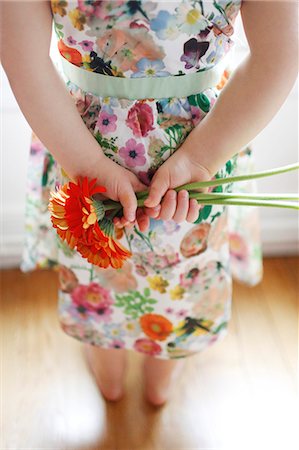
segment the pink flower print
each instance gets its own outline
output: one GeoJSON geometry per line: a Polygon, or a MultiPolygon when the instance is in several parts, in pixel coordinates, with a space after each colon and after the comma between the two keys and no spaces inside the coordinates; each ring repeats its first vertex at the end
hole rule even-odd
{"type": "Polygon", "coordinates": [[[162,349],[159,344],[154,341],[150,339],[145,338],[141,338],[141,339],[136,340],[134,344],[134,349],[139,352],[153,356],[158,354],[161,353],[162,349]]]}
{"type": "Polygon", "coordinates": [[[78,9],[82,12],[83,12],[85,16],[89,17],[91,16],[100,17],[104,19],[106,15],[106,12],[104,8],[104,4],[107,3],[97,0],[93,1],[87,0],[78,0],[78,9]]]}
{"type": "Polygon", "coordinates": [[[124,348],[125,346],[125,345],[124,341],[123,341],[119,339],[115,339],[109,344],[109,348],[124,348]]]}
{"type": "Polygon", "coordinates": [[[72,291],[71,296],[73,302],[76,306],[82,310],[87,310],[96,314],[101,317],[104,321],[109,320],[112,310],[110,306],[113,302],[109,291],[95,282],[93,282],[88,285],[82,285],[80,284],[72,291]]]}
{"type": "Polygon", "coordinates": [[[152,108],[147,104],[141,101],[135,103],[135,105],[129,110],[126,122],[127,126],[132,129],[134,135],[139,137],[141,136],[146,137],[150,131],[154,130],[153,124],[154,120],[152,108]]]}
{"type": "Polygon", "coordinates": [[[139,264],[136,264],[135,269],[137,274],[141,275],[142,276],[147,276],[148,274],[148,273],[145,267],[139,264]]]}
{"type": "Polygon", "coordinates": [[[93,41],[85,40],[82,41],[77,44],[79,45],[83,48],[82,49],[87,51],[88,52],[92,51],[93,49],[93,45],[94,45],[93,41]]]}
{"type": "Polygon", "coordinates": [[[153,268],[156,270],[161,270],[167,267],[176,265],[180,262],[179,255],[176,253],[161,254],[157,254],[154,252],[147,252],[145,256],[147,264],[148,264],[153,268]]]}
{"type": "Polygon", "coordinates": [[[222,214],[221,216],[217,218],[217,220],[213,222],[214,224],[210,231],[208,238],[208,247],[212,248],[213,250],[218,251],[220,250],[221,246],[225,245],[227,241],[227,214],[222,214]]]}
{"type": "Polygon", "coordinates": [[[199,108],[195,106],[191,106],[191,116],[194,126],[195,126],[202,120],[205,115],[199,108]]]}
{"type": "Polygon", "coordinates": [[[77,41],[71,36],[70,35],[67,39],[67,42],[71,45],[76,45],[77,43],[77,41]]]}
{"type": "Polygon", "coordinates": [[[222,277],[218,277],[213,280],[213,284],[207,289],[202,289],[200,296],[196,295],[195,302],[193,307],[192,312],[196,318],[202,318],[214,321],[218,320],[224,315],[226,304],[230,301],[232,293],[231,281],[222,277]]]}
{"type": "Polygon", "coordinates": [[[168,314],[172,314],[174,312],[173,308],[169,307],[167,307],[166,309],[165,307],[165,312],[168,314]]]}
{"type": "Polygon", "coordinates": [[[97,273],[101,274],[101,275],[109,287],[113,289],[119,293],[127,291],[131,289],[134,290],[137,286],[137,281],[135,277],[132,272],[133,267],[131,262],[125,261],[122,268],[116,270],[112,267],[104,268],[97,267],[96,269],[97,273]]]}
{"type": "Polygon", "coordinates": [[[229,232],[229,243],[230,253],[231,257],[235,259],[239,262],[246,262],[248,257],[248,249],[245,242],[243,237],[239,234],[235,232],[231,232],[230,234],[229,232]]]}
{"type": "Polygon", "coordinates": [[[116,126],[117,116],[114,114],[109,114],[106,110],[102,110],[99,115],[96,125],[96,126],[103,135],[116,130],[116,126]]]}
{"type": "Polygon", "coordinates": [[[179,319],[180,318],[185,318],[187,316],[188,312],[188,310],[184,309],[180,310],[176,313],[176,315],[179,319]]]}
{"type": "Polygon", "coordinates": [[[120,156],[124,159],[125,163],[128,167],[133,167],[145,165],[146,159],[144,155],[145,153],[145,148],[143,144],[141,143],[138,144],[134,138],[130,138],[126,143],[126,146],[120,148],[119,153],[120,156]]]}
{"type": "Polygon", "coordinates": [[[196,267],[191,268],[193,269],[187,270],[189,271],[185,273],[180,275],[180,286],[184,288],[189,288],[194,284],[198,282],[200,270],[196,267]]]}

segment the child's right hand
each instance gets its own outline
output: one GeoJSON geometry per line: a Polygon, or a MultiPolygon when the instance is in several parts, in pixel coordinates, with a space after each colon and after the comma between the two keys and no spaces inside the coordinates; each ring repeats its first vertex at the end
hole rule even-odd
{"type": "Polygon", "coordinates": [[[137,199],[135,193],[141,191],[148,190],[148,186],[142,183],[135,174],[128,169],[121,166],[104,155],[96,166],[89,167],[87,171],[80,172],[80,176],[86,176],[90,179],[97,178],[97,184],[105,186],[106,192],[102,194],[96,194],[94,198],[103,199],[109,199],[120,202],[123,207],[123,217],[114,217],[113,221],[115,225],[120,227],[127,226],[131,226],[137,221],[140,229],[148,226],[149,218],[146,214],[143,213],[142,208],[139,208],[137,213],[137,199]]]}

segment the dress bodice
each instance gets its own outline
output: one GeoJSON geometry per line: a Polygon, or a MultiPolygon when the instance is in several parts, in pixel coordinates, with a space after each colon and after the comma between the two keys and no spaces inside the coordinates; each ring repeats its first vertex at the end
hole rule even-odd
{"type": "Polygon", "coordinates": [[[232,37],[234,30],[234,23],[240,9],[242,0],[202,0],[126,1],[122,0],[102,1],[97,0],[57,1],[51,0],[51,7],[55,30],[58,40],[58,48],[61,54],[72,63],[86,70],[119,77],[133,77],[165,76],[191,73],[212,67],[228,53],[235,43],[232,37]]]}

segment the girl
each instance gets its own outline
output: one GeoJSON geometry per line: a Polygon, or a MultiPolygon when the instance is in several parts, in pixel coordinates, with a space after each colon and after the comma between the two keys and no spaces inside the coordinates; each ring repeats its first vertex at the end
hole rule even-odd
{"type": "MultiPolygon", "coordinates": [[[[59,320],[65,332],[83,342],[88,360],[103,395],[110,400],[119,400],[123,394],[127,349],[144,353],[144,382],[146,398],[156,406],[167,401],[175,377],[183,365],[184,358],[200,351],[224,335],[230,315],[231,293],[231,271],[226,208],[218,206],[201,208],[185,189],[177,194],[174,188],[181,185],[235,172],[250,163],[250,150],[245,147],[270,121],[288,96],[297,76],[297,2],[223,0],[133,1],[67,1],[2,1],[2,63],[20,107],[35,133],[31,149],[31,180],[28,184],[27,201],[27,236],[29,250],[23,263],[24,268],[54,266],[59,274],[59,320]],[[95,178],[108,189],[104,197],[122,202],[124,216],[114,219],[116,237],[131,249],[133,256],[121,269],[101,269],[88,263],[54,236],[47,209],[50,191],[70,180],[76,181],[79,175],[95,178]],[[227,80],[228,74],[217,82],[213,77],[233,45],[234,22],[240,12],[251,51],[227,80]],[[64,83],[48,55],[53,22],[66,79],[64,83]],[[149,195],[143,208],[137,207],[135,192],[148,189],[149,195]],[[120,79],[121,88],[117,96],[113,90],[120,79]]],[[[253,258],[246,254],[251,243],[241,251],[239,245],[239,278],[248,270],[253,258]]],[[[257,282],[260,274],[257,268],[249,283],[257,282]]]]}

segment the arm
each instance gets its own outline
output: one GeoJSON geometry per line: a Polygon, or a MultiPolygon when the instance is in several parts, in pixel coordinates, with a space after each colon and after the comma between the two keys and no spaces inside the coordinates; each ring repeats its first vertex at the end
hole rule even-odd
{"type": "MultiPolygon", "coordinates": [[[[274,1],[268,0],[258,1],[246,0],[242,3],[241,14],[250,49],[250,53],[235,70],[221,92],[217,101],[211,110],[201,122],[193,129],[179,149],[161,166],[152,179],[150,194],[145,204],[152,207],[159,203],[166,191],[186,183],[210,179],[227,161],[253,139],[271,120],[278,111],[287,97],[296,80],[298,70],[297,17],[298,9],[296,0],[286,1],[274,1]]],[[[168,201],[167,205],[168,209],[175,210],[172,202],[168,201]]],[[[187,211],[186,204],[181,201],[185,211],[187,211]]],[[[187,216],[179,214],[180,218],[187,216]]]]}
{"type": "Polygon", "coordinates": [[[191,155],[214,175],[221,166],[262,131],[279,110],[286,99],[296,80],[298,72],[298,7],[296,1],[259,1],[245,0],[242,4],[241,13],[244,29],[248,42],[250,50],[249,54],[236,69],[223,89],[215,105],[205,118],[188,137],[186,143],[186,148],[191,155]]]}
{"type": "Polygon", "coordinates": [[[50,151],[71,177],[82,174],[88,169],[90,164],[95,165],[100,163],[104,156],[103,152],[84,124],[76,108],[75,104],[51,60],[49,55],[52,21],[50,2],[40,1],[31,2],[23,1],[6,1],[1,4],[3,22],[1,23],[2,37],[1,60],[14,94],[22,111],[31,127],[36,133],[46,147],[50,151]]]}
{"type": "Polygon", "coordinates": [[[133,173],[115,163],[105,156],[101,148],[85,125],[64,83],[52,62],[49,53],[52,25],[52,16],[49,1],[23,1],[1,1],[1,60],[14,94],[21,109],[28,122],[39,138],[67,173],[70,178],[74,180],[80,175],[92,178],[97,177],[100,184],[104,184],[107,189],[107,197],[122,202],[128,220],[131,211],[134,217],[137,205],[135,192],[146,188],[133,173]]]}

